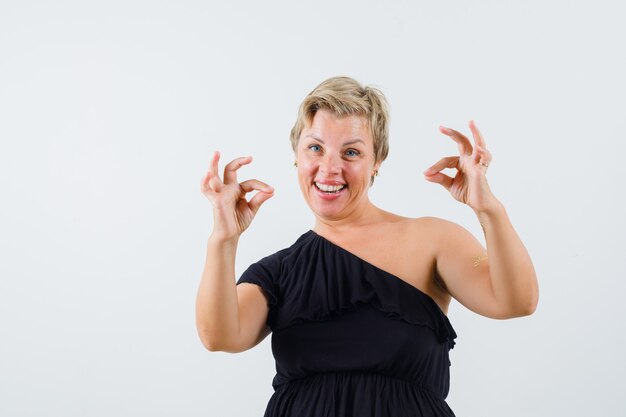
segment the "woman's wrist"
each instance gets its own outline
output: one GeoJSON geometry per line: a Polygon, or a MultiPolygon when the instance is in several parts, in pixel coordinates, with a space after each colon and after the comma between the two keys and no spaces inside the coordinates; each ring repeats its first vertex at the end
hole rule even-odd
{"type": "Polygon", "coordinates": [[[233,235],[232,233],[228,233],[217,229],[214,229],[209,237],[209,244],[221,246],[237,246],[239,238],[238,234],[233,235]]]}
{"type": "Polygon", "coordinates": [[[492,221],[497,218],[499,218],[506,215],[506,211],[504,205],[498,200],[494,197],[492,202],[488,204],[483,205],[480,209],[473,209],[480,222],[483,226],[487,223],[492,221]]]}

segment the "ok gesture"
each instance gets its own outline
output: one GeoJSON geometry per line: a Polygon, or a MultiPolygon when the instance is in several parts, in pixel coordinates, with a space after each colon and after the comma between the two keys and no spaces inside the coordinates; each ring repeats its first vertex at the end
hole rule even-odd
{"type": "Polygon", "coordinates": [[[487,169],[492,159],[491,153],[486,148],[485,140],[474,122],[470,121],[469,126],[474,139],[474,146],[466,136],[455,130],[445,127],[440,127],[440,132],[454,140],[458,144],[459,155],[445,157],[441,159],[424,172],[426,180],[439,184],[446,188],[456,200],[468,205],[476,211],[483,211],[497,204],[496,200],[488,185],[486,177],[487,169]],[[452,168],[457,170],[456,175],[451,177],[441,172],[444,168],[452,168]]]}
{"type": "Polygon", "coordinates": [[[264,202],[273,196],[274,188],[256,179],[251,179],[237,183],[237,170],[252,161],[252,157],[244,157],[236,158],[224,167],[223,181],[218,174],[218,166],[220,155],[216,150],[214,154],[208,171],[201,181],[201,192],[209,199],[213,206],[214,222],[213,234],[225,239],[237,238],[247,229],[259,208],[264,202]],[[254,191],[258,191],[250,200],[246,200],[246,194],[254,191]]]}

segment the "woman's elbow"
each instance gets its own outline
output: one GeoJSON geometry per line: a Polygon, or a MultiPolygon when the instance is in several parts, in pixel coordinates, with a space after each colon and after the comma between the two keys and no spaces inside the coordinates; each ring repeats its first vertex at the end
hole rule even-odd
{"type": "Polygon", "coordinates": [[[202,343],[206,350],[210,351],[211,352],[216,352],[223,351],[223,348],[217,342],[217,341],[210,339],[203,339],[201,338],[202,343]]]}
{"type": "Polygon", "coordinates": [[[218,344],[216,342],[215,338],[210,337],[208,334],[198,329],[198,335],[200,340],[202,344],[205,349],[212,352],[219,351],[220,351],[218,344]]]}
{"type": "Polygon", "coordinates": [[[534,296],[528,304],[526,306],[524,311],[523,309],[524,316],[528,316],[534,314],[537,308],[538,302],[538,296],[534,296]]]}
{"type": "Polygon", "coordinates": [[[520,307],[512,318],[523,317],[533,315],[536,310],[537,304],[535,303],[533,304],[529,304],[523,307],[520,307]]]}
{"type": "Polygon", "coordinates": [[[511,318],[529,316],[535,313],[539,299],[539,292],[536,277],[534,277],[532,285],[519,293],[517,299],[513,304],[513,308],[510,310],[511,318]]]}
{"type": "Polygon", "coordinates": [[[515,318],[529,316],[535,313],[538,303],[538,294],[535,293],[522,302],[517,304],[514,308],[509,311],[506,318],[515,318]]]}
{"type": "Polygon", "coordinates": [[[220,335],[213,334],[207,331],[203,331],[198,328],[198,335],[202,344],[207,351],[213,352],[228,351],[227,347],[225,343],[225,338],[218,336],[220,335]]]}
{"type": "Polygon", "coordinates": [[[199,332],[199,336],[203,346],[207,350],[211,352],[215,352],[238,353],[242,352],[246,349],[241,346],[237,343],[225,337],[220,337],[217,335],[213,335],[199,332]]]}
{"type": "Polygon", "coordinates": [[[525,307],[525,311],[524,311],[526,316],[534,314],[537,308],[539,299],[539,289],[537,284],[536,283],[536,277],[535,280],[535,284],[533,289],[531,292],[531,294],[528,299],[525,307]]]}

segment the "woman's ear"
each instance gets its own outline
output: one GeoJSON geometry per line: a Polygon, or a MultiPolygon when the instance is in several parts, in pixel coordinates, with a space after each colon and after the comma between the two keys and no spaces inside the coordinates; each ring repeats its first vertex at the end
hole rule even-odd
{"type": "Polygon", "coordinates": [[[381,164],[382,163],[378,162],[376,163],[375,163],[372,171],[371,176],[370,186],[372,186],[374,182],[375,176],[376,178],[379,174],[379,169],[381,164]]]}

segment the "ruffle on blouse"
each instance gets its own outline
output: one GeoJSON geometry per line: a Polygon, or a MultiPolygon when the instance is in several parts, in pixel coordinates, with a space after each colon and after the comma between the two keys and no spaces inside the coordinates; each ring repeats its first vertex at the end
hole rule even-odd
{"type": "Polygon", "coordinates": [[[239,282],[251,282],[260,285],[268,296],[269,313],[267,322],[273,330],[283,329],[302,322],[329,320],[346,312],[358,309],[360,305],[367,304],[386,314],[391,319],[402,320],[413,325],[426,326],[434,332],[439,343],[446,343],[453,349],[457,335],[447,317],[432,298],[412,285],[356,256],[312,231],[309,231],[300,237],[291,247],[261,260],[246,271],[239,282]]]}

